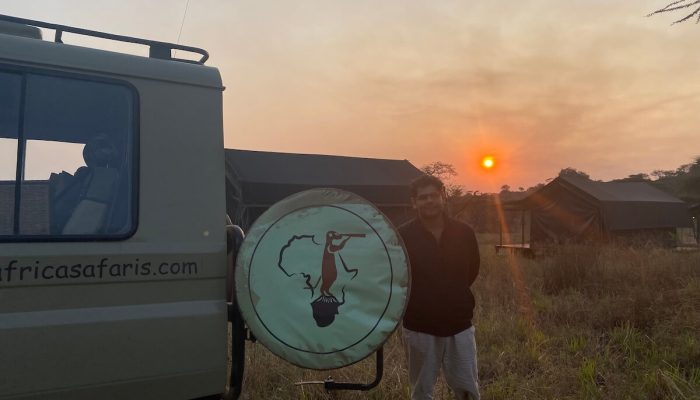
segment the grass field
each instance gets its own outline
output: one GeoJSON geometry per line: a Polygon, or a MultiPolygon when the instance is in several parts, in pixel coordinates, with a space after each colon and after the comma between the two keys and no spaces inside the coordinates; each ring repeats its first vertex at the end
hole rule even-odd
{"type": "MultiPolygon", "coordinates": [[[[483,399],[700,399],[700,252],[680,253],[669,250],[579,246],[562,248],[549,256],[532,260],[495,253],[492,246],[493,237],[482,237],[482,270],[473,288],[477,301],[474,323],[476,327],[481,391],[483,399]]],[[[385,345],[385,374],[379,387],[367,393],[342,392],[329,395],[318,387],[293,385],[296,381],[325,379],[330,374],[337,380],[372,381],[374,360],[370,358],[348,368],[324,372],[301,370],[276,357],[259,344],[248,344],[244,399],[315,399],[334,398],[405,399],[409,397],[406,366],[399,333],[395,333],[385,345]]],[[[441,378],[436,389],[436,399],[452,398],[441,378]]]]}

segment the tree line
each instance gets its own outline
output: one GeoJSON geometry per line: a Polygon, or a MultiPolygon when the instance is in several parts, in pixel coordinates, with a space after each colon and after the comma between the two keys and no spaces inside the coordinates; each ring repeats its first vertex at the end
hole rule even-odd
{"type": "MultiPolygon", "coordinates": [[[[508,185],[503,185],[499,193],[488,193],[469,190],[463,186],[452,182],[457,175],[455,168],[450,164],[438,161],[423,166],[421,170],[430,175],[436,176],[445,182],[448,199],[448,209],[453,216],[470,224],[476,231],[484,233],[499,233],[499,205],[523,198],[543,187],[555,178],[551,178],[527,188],[520,187],[514,190],[508,185]]],[[[649,174],[645,173],[633,174],[623,178],[613,180],[613,182],[646,182],[685,201],[689,206],[700,203],[700,155],[690,163],[682,165],[674,170],[655,170],[649,174]]],[[[593,180],[587,172],[570,167],[560,169],[558,176],[574,176],[586,179],[593,180]]],[[[503,217],[507,225],[511,227],[520,227],[520,213],[504,212],[503,217]]]]}

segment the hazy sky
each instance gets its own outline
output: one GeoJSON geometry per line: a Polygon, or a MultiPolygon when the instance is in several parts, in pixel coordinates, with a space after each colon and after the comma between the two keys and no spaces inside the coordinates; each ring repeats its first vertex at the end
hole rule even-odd
{"type": "MultiPolygon", "coordinates": [[[[563,167],[582,169],[596,179],[610,179],[658,169],[674,169],[700,154],[700,55],[696,50],[700,34],[700,24],[669,25],[681,15],[644,16],[671,0],[617,1],[610,0],[434,1],[387,0],[239,1],[190,0],[180,43],[206,48],[212,54],[208,65],[219,67],[227,89],[224,94],[225,144],[230,148],[407,159],[417,166],[439,160],[453,164],[460,174],[456,181],[471,190],[494,191],[504,184],[527,187],[554,176],[563,167]],[[488,173],[479,167],[478,159],[487,154],[495,156],[496,168],[488,173]]],[[[164,41],[176,41],[187,1],[12,1],[0,1],[0,13],[164,41]]]]}

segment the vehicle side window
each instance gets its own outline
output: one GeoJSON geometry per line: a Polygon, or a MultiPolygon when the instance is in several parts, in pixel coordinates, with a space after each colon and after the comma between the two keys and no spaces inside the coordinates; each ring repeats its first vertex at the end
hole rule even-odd
{"type": "Polygon", "coordinates": [[[0,72],[0,235],[12,235],[13,231],[14,217],[15,185],[16,175],[20,110],[20,100],[22,88],[22,75],[0,72]]]}
{"type": "Polygon", "coordinates": [[[0,189],[0,197],[4,196],[4,191],[12,192],[13,207],[0,206],[0,221],[11,221],[10,225],[0,225],[0,239],[10,237],[15,240],[25,237],[70,239],[117,236],[123,237],[133,231],[135,224],[135,151],[135,93],[130,87],[115,83],[28,72],[20,74],[7,74],[20,77],[19,91],[13,96],[0,96],[0,106],[13,102],[18,104],[16,115],[0,114],[0,156],[10,155],[15,163],[0,161],[0,185],[8,187],[0,189]]]}

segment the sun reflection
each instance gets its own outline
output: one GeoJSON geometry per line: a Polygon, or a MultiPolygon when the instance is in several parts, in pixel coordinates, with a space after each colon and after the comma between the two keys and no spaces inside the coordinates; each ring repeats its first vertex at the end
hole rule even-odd
{"type": "MultiPolygon", "coordinates": [[[[515,290],[517,306],[520,313],[530,324],[534,324],[534,314],[532,306],[532,302],[522,274],[520,263],[515,253],[503,248],[505,254],[507,263],[511,273],[513,286],[515,290]]],[[[502,236],[502,243],[513,244],[510,235],[510,228],[505,217],[505,213],[499,196],[497,194],[494,198],[494,204],[499,222],[502,236]]]]}

